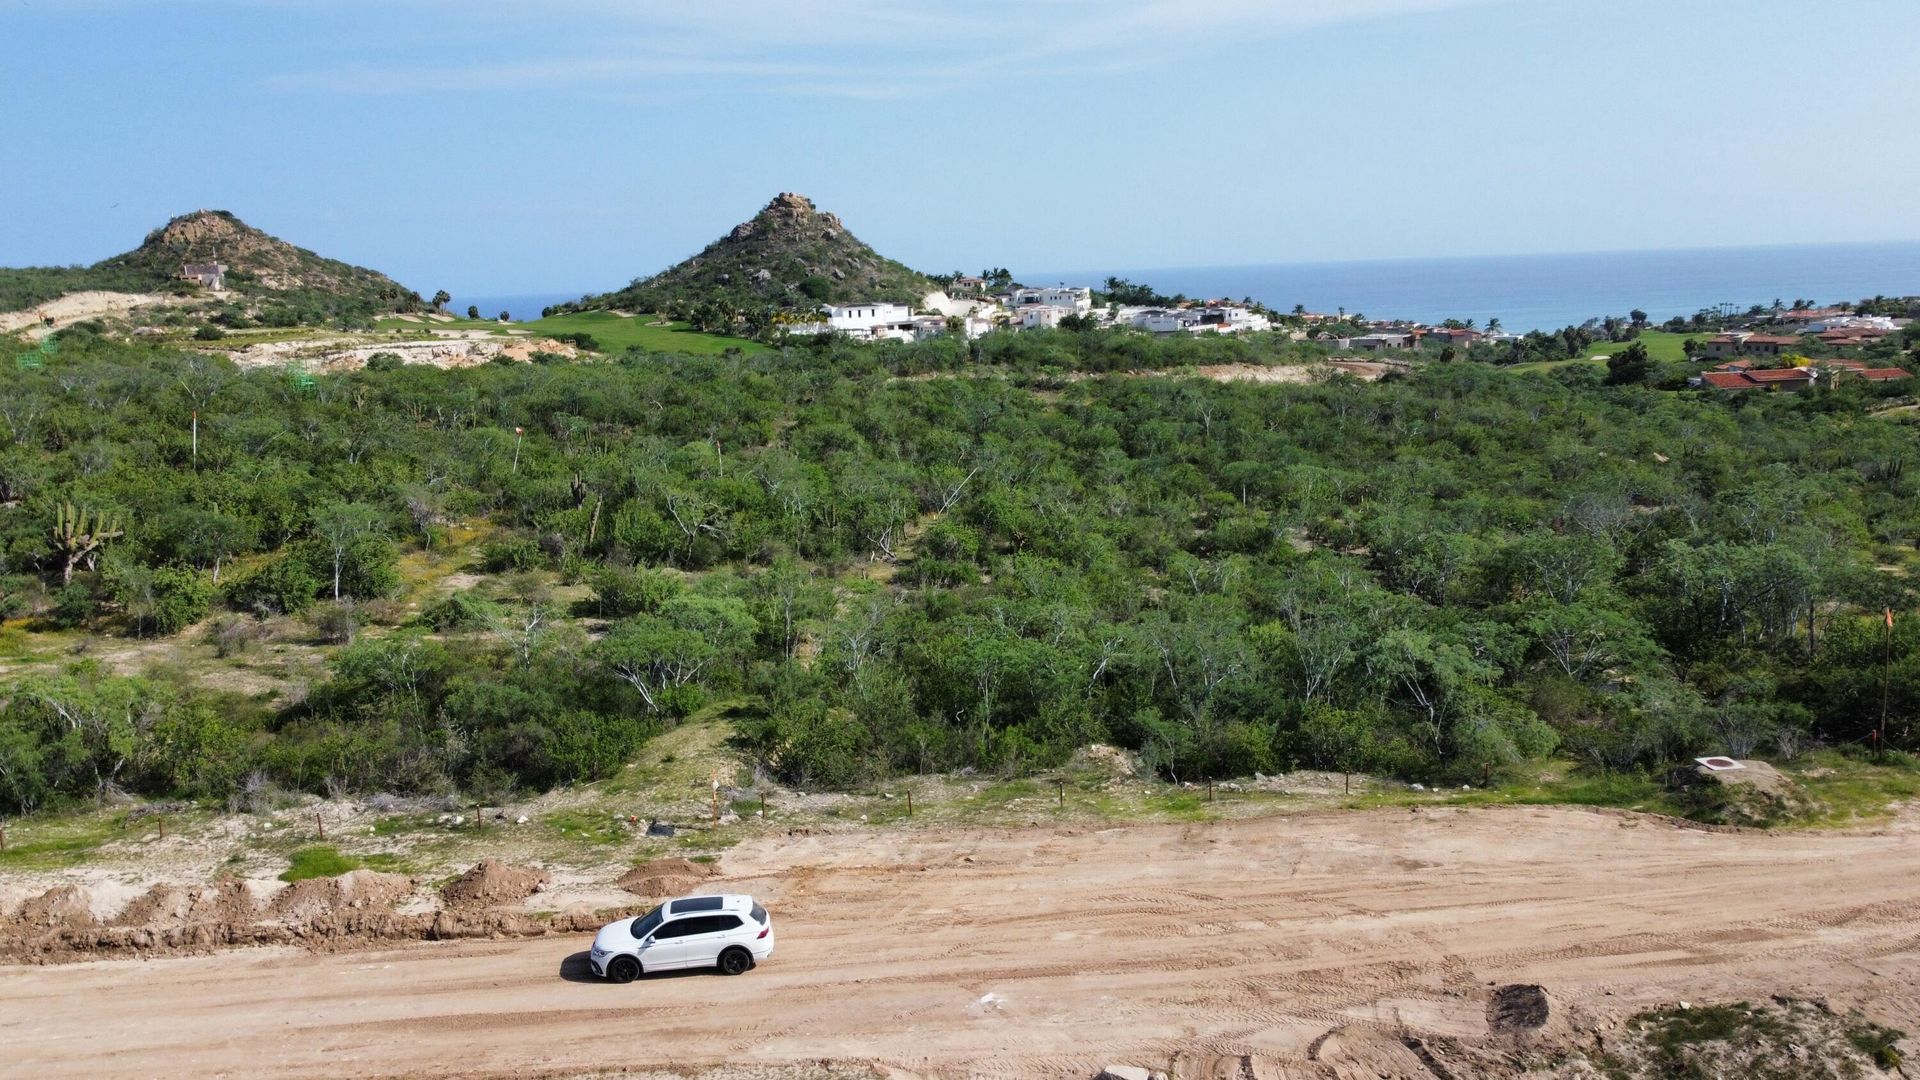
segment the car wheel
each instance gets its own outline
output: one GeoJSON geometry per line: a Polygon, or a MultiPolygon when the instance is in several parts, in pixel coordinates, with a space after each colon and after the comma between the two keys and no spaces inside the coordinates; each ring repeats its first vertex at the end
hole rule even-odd
{"type": "Polygon", "coordinates": [[[609,962],[607,969],[607,976],[610,981],[623,984],[631,982],[641,974],[641,966],[638,960],[630,956],[618,956],[609,962]]]}
{"type": "Polygon", "coordinates": [[[739,975],[754,967],[752,955],[748,950],[738,947],[726,949],[720,956],[718,962],[718,970],[725,975],[739,975]]]}

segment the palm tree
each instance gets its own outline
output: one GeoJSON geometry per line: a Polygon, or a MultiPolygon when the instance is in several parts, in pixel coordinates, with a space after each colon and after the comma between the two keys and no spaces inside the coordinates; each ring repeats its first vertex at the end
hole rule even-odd
{"type": "Polygon", "coordinates": [[[1502,328],[1502,322],[1500,318],[1496,316],[1489,319],[1486,325],[1486,333],[1490,335],[1495,334],[1500,332],[1502,328]]]}

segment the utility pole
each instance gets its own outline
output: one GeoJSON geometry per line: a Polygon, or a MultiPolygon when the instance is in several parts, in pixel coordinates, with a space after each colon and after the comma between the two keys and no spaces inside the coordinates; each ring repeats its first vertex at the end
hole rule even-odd
{"type": "Polygon", "coordinates": [[[523,436],[523,428],[517,425],[514,430],[516,438],[514,450],[511,473],[513,475],[517,475],[517,467],[523,436]]]}

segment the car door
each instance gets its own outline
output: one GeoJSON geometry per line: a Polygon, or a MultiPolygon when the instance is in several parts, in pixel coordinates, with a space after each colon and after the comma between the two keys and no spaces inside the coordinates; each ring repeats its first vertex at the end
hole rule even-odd
{"type": "Polygon", "coordinates": [[[694,924],[685,938],[685,967],[703,967],[716,965],[721,949],[731,942],[734,932],[742,924],[738,916],[728,914],[697,917],[686,921],[694,924]]]}
{"type": "Polygon", "coordinates": [[[639,956],[644,970],[650,972],[669,970],[686,967],[689,945],[700,918],[684,918],[663,923],[641,947],[639,956]]]}

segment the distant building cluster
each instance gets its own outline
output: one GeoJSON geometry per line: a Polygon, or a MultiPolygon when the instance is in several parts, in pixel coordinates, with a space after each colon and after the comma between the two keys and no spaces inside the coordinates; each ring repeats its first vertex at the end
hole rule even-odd
{"type": "Polygon", "coordinates": [[[1808,361],[1802,365],[1780,368],[1759,368],[1752,359],[1733,360],[1688,379],[1693,388],[1727,391],[1763,390],[1798,392],[1820,383],[1836,384],[1848,380],[1882,383],[1904,380],[1913,377],[1909,371],[1896,367],[1874,367],[1860,360],[1830,358],[1808,361]]]}
{"type": "Polygon", "coordinates": [[[1272,330],[1272,318],[1246,305],[1223,300],[1187,302],[1177,306],[1096,306],[1093,289],[1081,286],[1015,286],[993,294],[986,279],[961,276],[952,280],[945,291],[930,294],[918,305],[872,302],[822,306],[815,320],[788,328],[796,334],[840,333],[860,341],[919,340],[945,333],[960,333],[972,340],[997,329],[1017,331],[1057,328],[1069,319],[1087,320],[1087,325],[1126,328],[1158,335],[1219,333],[1230,334],[1272,330]]]}

